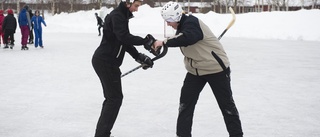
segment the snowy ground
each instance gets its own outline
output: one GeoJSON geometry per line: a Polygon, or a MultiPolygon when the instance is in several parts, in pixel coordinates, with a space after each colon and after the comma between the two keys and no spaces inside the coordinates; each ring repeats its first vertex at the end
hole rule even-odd
{"type": "MultiPolygon", "coordinates": [[[[94,135],[95,128],[100,112],[103,97],[100,83],[91,65],[91,56],[102,38],[97,36],[93,11],[90,13],[81,13],[93,16],[93,21],[85,27],[83,32],[78,32],[80,28],[64,27],[70,32],[55,31],[55,24],[63,27],[64,23],[52,22],[53,17],[47,19],[48,28],[44,28],[44,49],[36,49],[30,45],[30,51],[20,51],[20,34],[18,29],[16,35],[16,47],[12,50],[6,50],[0,49],[0,64],[1,68],[0,77],[0,137],[90,137],[94,135]]],[[[232,36],[232,29],[237,30],[241,29],[234,26],[221,41],[231,61],[232,77],[232,86],[235,100],[239,110],[244,132],[246,137],[320,137],[320,110],[319,106],[320,98],[319,88],[320,78],[320,40],[308,41],[300,39],[275,40],[267,36],[263,39],[238,37],[232,36]]],[[[146,70],[138,70],[122,78],[124,97],[124,101],[112,133],[117,137],[175,137],[175,127],[178,110],[179,93],[186,72],[182,61],[183,57],[179,49],[171,48],[165,57],[157,61],[152,69],[146,70]]],[[[207,85],[201,94],[195,113],[193,131],[193,137],[228,137],[221,114],[210,88],[207,85]]],[[[123,73],[138,65],[128,54],[121,69],[123,73]]],[[[164,35],[160,33],[153,33],[158,39],[164,35]]],[[[143,48],[139,46],[138,51],[147,53],[143,48]]],[[[137,32],[137,35],[145,35],[146,33],[137,32]]],[[[73,20],[74,25],[82,24],[73,20]]],[[[312,28],[318,28],[315,26],[308,26],[312,28]]],[[[309,32],[317,34],[320,32],[309,32]]],[[[298,36],[292,33],[293,37],[298,36]]]]}

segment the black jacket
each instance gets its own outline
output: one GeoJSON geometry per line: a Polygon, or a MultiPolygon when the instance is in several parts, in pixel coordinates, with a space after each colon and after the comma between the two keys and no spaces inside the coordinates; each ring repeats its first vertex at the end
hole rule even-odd
{"type": "Polygon", "coordinates": [[[103,22],[101,18],[98,16],[96,16],[97,21],[97,25],[98,25],[102,27],[103,26],[103,22]]]}
{"type": "Polygon", "coordinates": [[[4,19],[2,26],[2,29],[5,33],[6,30],[10,30],[14,32],[14,34],[17,27],[17,23],[16,19],[12,14],[8,14],[4,19]]]}
{"type": "Polygon", "coordinates": [[[121,66],[125,53],[126,52],[127,52],[135,59],[137,58],[139,54],[135,47],[132,45],[143,45],[146,41],[141,37],[130,34],[128,23],[129,23],[129,19],[133,17],[133,15],[126,6],[126,2],[121,2],[118,7],[111,12],[111,13],[107,15],[104,22],[105,22],[103,28],[103,35],[102,40],[99,47],[96,50],[93,56],[102,59],[106,61],[107,65],[116,66],[121,66]]]}

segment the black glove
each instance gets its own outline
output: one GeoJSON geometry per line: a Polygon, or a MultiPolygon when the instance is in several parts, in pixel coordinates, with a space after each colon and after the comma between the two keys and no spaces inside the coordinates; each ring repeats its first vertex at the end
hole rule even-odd
{"type": "Polygon", "coordinates": [[[145,41],[144,48],[154,55],[157,56],[160,54],[161,46],[156,52],[152,47],[153,45],[156,40],[151,34],[148,34],[144,39],[145,41]]]}
{"type": "Polygon", "coordinates": [[[145,43],[144,41],[144,48],[149,51],[152,49],[153,48],[151,48],[154,42],[156,41],[154,37],[150,34],[148,34],[144,39],[145,43]]]}
{"type": "Polygon", "coordinates": [[[137,62],[142,64],[143,65],[143,69],[145,69],[152,68],[153,64],[154,64],[150,57],[147,56],[147,55],[140,53],[139,53],[138,57],[136,59],[137,62]]]}

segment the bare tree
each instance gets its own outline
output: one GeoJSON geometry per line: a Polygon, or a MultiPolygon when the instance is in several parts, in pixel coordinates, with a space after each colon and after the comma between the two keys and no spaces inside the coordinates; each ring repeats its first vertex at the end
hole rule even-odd
{"type": "Polygon", "coordinates": [[[314,9],[317,4],[317,0],[312,0],[312,7],[310,8],[314,9]]]}
{"type": "Polygon", "coordinates": [[[232,1],[233,0],[225,0],[225,13],[228,13],[228,7],[232,1]]]}
{"type": "Polygon", "coordinates": [[[301,0],[301,9],[304,9],[304,5],[305,1],[303,0],[301,0]]]}
{"type": "Polygon", "coordinates": [[[4,3],[8,0],[3,0],[1,3],[1,9],[4,9],[4,3]]]}
{"type": "Polygon", "coordinates": [[[17,0],[17,11],[16,9],[18,15],[20,12],[20,0],[17,0]]]}
{"type": "Polygon", "coordinates": [[[74,8],[73,10],[75,0],[69,0],[70,8],[70,12],[73,12],[74,8]]]}
{"type": "Polygon", "coordinates": [[[234,0],[234,3],[233,8],[235,13],[238,13],[237,6],[238,0],[234,0]]]}
{"type": "Polygon", "coordinates": [[[51,0],[52,6],[51,5],[52,15],[53,15],[57,12],[55,11],[56,7],[56,0],[51,0]]]}

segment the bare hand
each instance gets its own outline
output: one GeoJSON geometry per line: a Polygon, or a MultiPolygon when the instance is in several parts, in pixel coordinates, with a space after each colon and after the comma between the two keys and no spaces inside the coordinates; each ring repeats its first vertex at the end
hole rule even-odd
{"type": "Polygon", "coordinates": [[[157,49],[162,46],[163,46],[163,41],[156,40],[153,45],[152,47],[156,50],[157,49]]]}

